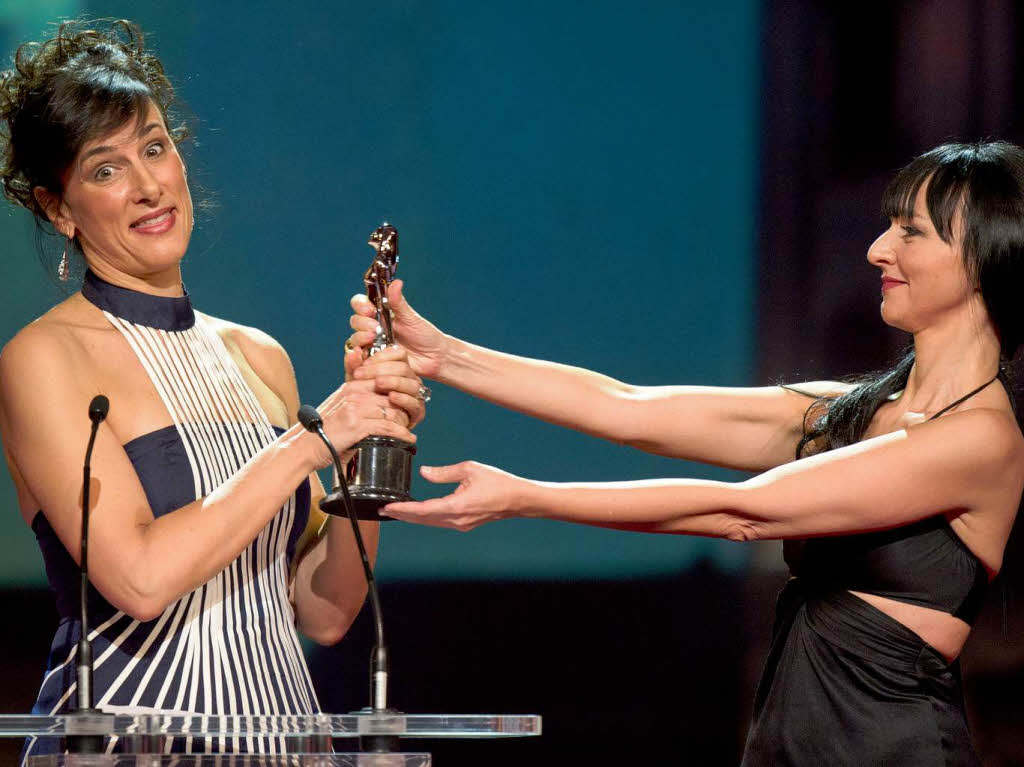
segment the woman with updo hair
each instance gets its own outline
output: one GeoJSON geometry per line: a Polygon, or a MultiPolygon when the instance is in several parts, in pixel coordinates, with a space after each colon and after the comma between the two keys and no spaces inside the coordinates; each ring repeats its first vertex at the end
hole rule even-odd
{"type": "MultiPolygon", "coordinates": [[[[968,732],[957,660],[991,579],[998,573],[1024,485],[1024,442],[1007,389],[1007,369],[1024,335],[1019,295],[1024,279],[1024,151],[1009,143],[945,144],[918,157],[896,175],[882,199],[889,226],[868,249],[868,261],[880,271],[882,320],[912,335],[912,349],[893,369],[846,383],[827,381],[759,388],[629,385],[589,371],[498,353],[444,334],[410,307],[397,280],[389,289],[395,332],[409,359],[353,372],[355,380],[383,380],[412,371],[514,410],[652,453],[757,473],[751,480],[733,483],[687,479],[567,484],[527,480],[475,462],[421,469],[428,481],[459,484],[454,494],[426,501],[390,504],[381,512],[411,522],[468,529],[489,521],[514,517],[549,519],[633,531],[720,537],[736,541],[780,538],[793,576],[780,596],[771,649],[758,690],[743,762],[746,767],[978,766],[968,732]]],[[[373,340],[373,310],[364,297],[356,296],[349,345],[363,348],[373,340]]]]}
{"type": "MultiPolygon", "coordinates": [[[[174,90],[135,24],[63,23],[54,38],[18,48],[13,67],[0,75],[3,190],[9,200],[33,213],[41,227],[62,239],[59,279],[69,280],[78,258],[84,267],[81,289],[20,331],[0,353],[0,434],[22,514],[37,536],[60,617],[34,713],[63,714],[76,698],[76,653],[81,631],[78,604],[82,458],[89,434],[88,406],[94,395],[105,394],[112,405],[99,428],[92,457],[89,612],[95,667],[94,696],[97,707],[111,713],[298,714],[319,711],[295,628],[322,644],[335,643],[344,635],[364,600],[366,586],[351,529],[327,523],[316,502],[324,494],[316,473],[331,461],[321,441],[294,422],[300,399],[287,353],[267,334],[196,311],[182,282],[181,265],[193,230],[193,203],[177,143],[186,133],[170,119],[174,90]]],[[[409,372],[382,388],[367,380],[344,383],[319,406],[326,432],[340,450],[373,433],[414,442],[409,428],[423,417],[419,378],[409,372]]],[[[189,739],[173,744],[176,751],[280,751],[285,745],[250,738],[239,741],[189,739]]],[[[24,757],[55,750],[54,738],[27,742],[24,757]]],[[[371,557],[376,551],[376,524],[362,523],[371,557]]],[[[400,349],[379,353],[380,362],[400,362],[400,349]]]]}

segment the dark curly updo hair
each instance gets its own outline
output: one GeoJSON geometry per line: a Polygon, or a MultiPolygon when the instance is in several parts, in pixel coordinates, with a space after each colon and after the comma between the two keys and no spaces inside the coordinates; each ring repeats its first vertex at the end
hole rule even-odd
{"type": "Polygon", "coordinates": [[[0,178],[4,195],[14,203],[30,210],[40,224],[49,223],[46,214],[33,192],[35,187],[43,187],[59,198],[63,191],[62,177],[84,144],[124,126],[130,119],[143,120],[151,102],[161,113],[172,138],[178,142],[188,135],[184,125],[171,127],[168,114],[175,94],[159,60],[145,49],[141,28],[128,20],[82,21],[68,21],[59,25],[56,36],[43,42],[27,42],[17,49],[12,68],[0,73],[0,143],[2,147],[0,178]]]}

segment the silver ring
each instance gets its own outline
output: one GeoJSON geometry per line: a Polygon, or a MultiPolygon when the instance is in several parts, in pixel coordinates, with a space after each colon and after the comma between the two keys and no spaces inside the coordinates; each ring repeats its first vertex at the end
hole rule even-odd
{"type": "Polygon", "coordinates": [[[429,402],[431,399],[431,388],[421,385],[418,390],[417,395],[419,399],[425,403],[429,402]]]}

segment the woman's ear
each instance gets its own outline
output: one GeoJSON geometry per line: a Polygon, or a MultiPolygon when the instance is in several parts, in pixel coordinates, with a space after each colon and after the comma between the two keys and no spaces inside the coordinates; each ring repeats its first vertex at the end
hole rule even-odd
{"type": "Polygon", "coordinates": [[[35,186],[33,190],[33,195],[40,206],[44,211],[54,228],[61,234],[70,239],[74,239],[76,227],[68,215],[66,207],[56,194],[41,186],[35,186]]]}

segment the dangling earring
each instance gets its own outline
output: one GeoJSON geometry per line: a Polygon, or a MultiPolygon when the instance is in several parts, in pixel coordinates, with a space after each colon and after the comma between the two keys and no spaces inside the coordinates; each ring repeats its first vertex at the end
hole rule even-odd
{"type": "Polygon", "coordinates": [[[69,277],[69,270],[68,249],[71,243],[71,238],[66,235],[65,246],[58,266],[57,273],[59,280],[63,283],[67,282],[69,277]]]}

